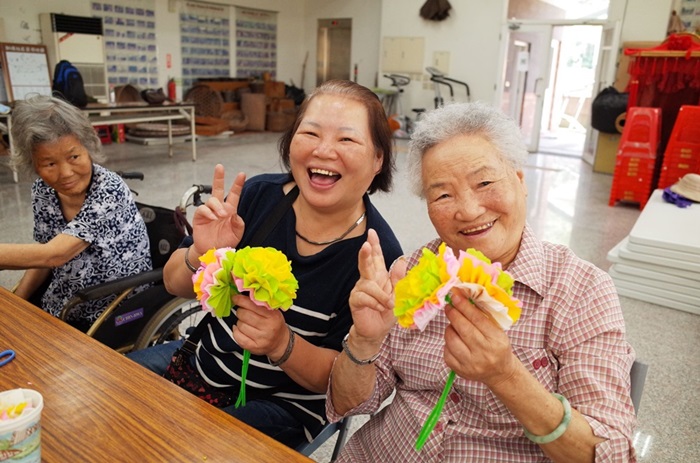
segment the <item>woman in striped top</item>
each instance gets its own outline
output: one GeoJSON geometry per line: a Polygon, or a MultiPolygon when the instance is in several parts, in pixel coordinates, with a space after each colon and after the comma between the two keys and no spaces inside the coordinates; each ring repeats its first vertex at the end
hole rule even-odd
{"type": "MultiPolygon", "coordinates": [[[[295,123],[280,140],[279,149],[288,173],[259,175],[246,181],[243,173],[238,174],[225,197],[224,168],[220,165],[215,169],[212,198],[197,210],[193,219],[194,241],[173,254],[164,270],[166,286],[171,293],[193,298],[191,268],[199,265],[197,258],[211,248],[246,246],[276,205],[289,193],[298,195],[276,226],[258,246],[271,246],[284,252],[299,283],[299,289],[293,306],[287,312],[262,310],[244,296],[233,297],[236,306],[229,317],[212,320],[198,345],[194,360],[197,370],[206,384],[234,399],[239,389],[243,349],[248,349],[252,354],[246,382],[248,402],[238,409],[222,402],[224,410],[289,446],[295,446],[314,437],[326,423],[325,394],[331,367],[351,324],[348,302],[350,292],[358,278],[357,257],[371,227],[382,238],[385,262],[391,262],[401,254],[401,249],[391,229],[368,198],[370,193],[390,190],[394,165],[391,134],[382,106],[375,94],[366,88],[349,81],[328,81],[315,90],[303,103],[295,123]]],[[[158,372],[163,372],[176,345],[132,353],[132,358],[158,372]],[[155,349],[170,349],[158,358],[155,349]]]]}

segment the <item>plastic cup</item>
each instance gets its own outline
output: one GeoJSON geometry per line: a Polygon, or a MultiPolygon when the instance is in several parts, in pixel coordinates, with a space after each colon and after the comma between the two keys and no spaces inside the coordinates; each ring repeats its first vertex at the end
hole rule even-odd
{"type": "Polygon", "coordinates": [[[20,392],[33,409],[23,414],[19,417],[4,420],[0,419],[0,461],[8,460],[14,463],[41,463],[41,447],[40,443],[41,431],[40,417],[43,406],[43,398],[39,392],[28,389],[16,389],[8,391],[0,392],[0,403],[4,403],[13,394],[20,392]]]}

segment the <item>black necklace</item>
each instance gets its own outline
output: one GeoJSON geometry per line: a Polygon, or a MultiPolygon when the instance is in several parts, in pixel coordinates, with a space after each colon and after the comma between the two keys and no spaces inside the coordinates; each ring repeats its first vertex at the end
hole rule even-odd
{"type": "Polygon", "coordinates": [[[343,239],[359,225],[363,222],[366,216],[366,212],[362,212],[364,213],[358,218],[356,222],[351,225],[343,234],[336,238],[331,240],[319,242],[308,239],[295,230],[296,235],[301,239],[306,242],[313,245],[319,246],[323,246],[335,243],[343,239]]]}

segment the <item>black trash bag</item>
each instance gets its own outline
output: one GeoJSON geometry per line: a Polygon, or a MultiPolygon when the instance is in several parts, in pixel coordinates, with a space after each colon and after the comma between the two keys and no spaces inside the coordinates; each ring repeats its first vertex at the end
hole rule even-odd
{"type": "Polygon", "coordinates": [[[420,16],[426,20],[441,21],[445,19],[449,16],[449,10],[452,8],[448,0],[427,0],[425,4],[421,7],[420,12],[420,16]]]}
{"type": "Polygon", "coordinates": [[[306,96],[305,91],[301,88],[299,88],[294,85],[285,85],[285,92],[286,98],[293,100],[296,106],[300,106],[303,102],[306,96]]]}
{"type": "Polygon", "coordinates": [[[601,91],[594,99],[591,106],[591,111],[592,115],[591,126],[595,129],[605,133],[617,134],[620,133],[617,128],[616,123],[617,118],[622,114],[626,112],[629,94],[617,91],[613,86],[609,86],[601,91]]]}

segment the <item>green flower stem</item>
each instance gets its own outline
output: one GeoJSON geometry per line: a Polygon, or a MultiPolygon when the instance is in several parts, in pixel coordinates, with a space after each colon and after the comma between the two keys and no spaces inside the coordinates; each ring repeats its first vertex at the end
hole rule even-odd
{"type": "Polygon", "coordinates": [[[415,445],[415,450],[420,451],[424,445],[438,421],[445,403],[447,396],[451,389],[456,376],[454,371],[450,371],[445,386],[439,399],[428,418],[426,420],[422,428],[415,445]]]}
{"type": "Polygon", "coordinates": [[[241,378],[241,383],[237,400],[235,404],[235,409],[246,405],[246,380],[250,357],[251,355],[250,350],[244,349],[241,378]]]}

